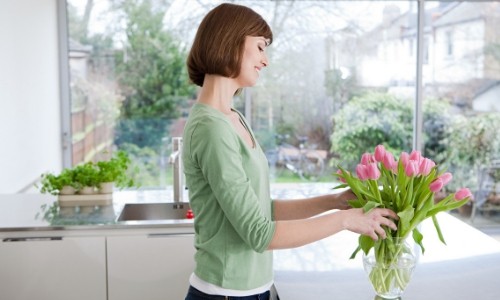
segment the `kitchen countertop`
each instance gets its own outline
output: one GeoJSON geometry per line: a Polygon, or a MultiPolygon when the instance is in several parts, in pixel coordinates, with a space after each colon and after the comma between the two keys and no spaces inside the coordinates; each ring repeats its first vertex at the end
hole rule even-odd
{"type": "MultiPolygon", "coordinates": [[[[173,189],[171,185],[163,189],[147,189],[115,191],[113,195],[113,203],[107,206],[85,207],[76,208],[68,207],[60,208],[57,204],[57,196],[36,193],[30,194],[0,194],[0,232],[19,231],[28,231],[73,230],[125,229],[140,228],[193,227],[193,220],[159,220],[137,221],[116,221],[126,203],[150,203],[173,202],[173,189]]],[[[332,192],[332,183],[317,183],[313,184],[301,183],[291,184],[272,184],[272,197],[284,199],[299,198],[332,192]]],[[[184,190],[183,199],[188,199],[188,191],[184,190]]]]}
{"type": "Polygon", "coordinates": [[[0,194],[0,232],[13,231],[58,230],[70,229],[74,230],[85,229],[109,229],[176,226],[180,227],[193,226],[193,220],[160,220],[138,221],[116,221],[126,203],[148,203],[171,202],[173,193],[171,189],[163,190],[139,190],[119,191],[113,192],[113,204],[105,206],[73,207],[58,207],[56,196],[39,194],[0,194]]]}

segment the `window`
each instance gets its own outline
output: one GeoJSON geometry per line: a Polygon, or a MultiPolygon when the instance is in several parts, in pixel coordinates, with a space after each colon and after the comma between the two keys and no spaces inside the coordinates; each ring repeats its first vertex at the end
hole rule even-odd
{"type": "MultiPolygon", "coordinates": [[[[235,102],[236,108],[245,113],[272,163],[277,161],[275,155],[281,145],[276,136],[288,137],[286,143],[298,148],[303,141],[300,137],[307,137],[307,147],[326,161],[324,175],[314,180],[334,181],[330,175],[339,161],[353,165],[363,152],[372,150],[375,145],[383,143],[396,153],[412,150],[414,109],[416,98],[418,11],[417,1],[252,1],[234,1],[252,7],[272,25],[276,40],[268,50],[270,65],[262,74],[258,86],[246,90],[235,102]]],[[[197,26],[207,11],[223,1],[208,0],[192,1],[98,1],[68,0],[71,82],[73,164],[97,158],[101,150],[117,148],[128,151],[142,168],[142,185],[148,187],[161,187],[170,184],[170,168],[168,164],[172,137],[180,135],[190,106],[196,100],[196,88],[188,83],[184,63],[197,26]]],[[[478,182],[473,180],[481,168],[499,155],[499,139],[493,134],[497,128],[500,107],[495,100],[500,93],[500,57],[497,52],[500,38],[495,26],[499,23],[499,2],[450,2],[426,1],[424,14],[423,65],[423,152],[453,170],[464,170],[454,183],[478,190],[478,182]]],[[[302,180],[290,170],[274,175],[277,181],[302,180]]]]}
{"type": "Polygon", "coordinates": [[[453,35],[452,31],[447,31],[445,32],[446,42],[446,55],[449,56],[453,56],[453,35]]]}

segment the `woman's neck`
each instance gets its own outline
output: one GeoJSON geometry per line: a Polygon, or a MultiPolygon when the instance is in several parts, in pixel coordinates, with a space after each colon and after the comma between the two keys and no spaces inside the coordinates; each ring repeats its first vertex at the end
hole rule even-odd
{"type": "Polygon", "coordinates": [[[209,105],[222,112],[226,114],[230,114],[232,105],[233,97],[238,87],[233,79],[217,75],[210,75],[206,74],[205,77],[204,82],[197,99],[198,102],[209,105]]]}

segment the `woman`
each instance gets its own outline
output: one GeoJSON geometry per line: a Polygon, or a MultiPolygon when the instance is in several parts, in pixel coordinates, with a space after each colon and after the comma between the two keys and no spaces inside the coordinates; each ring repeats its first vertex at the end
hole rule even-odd
{"type": "Polygon", "coordinates": [[[190,279],[190,286],[186,300],[205,299],[269,299],[269,291],[273,284],[272,250],[301,246],[324,238],[343,230],[347,230],[377,238],[385,238],[384,225],[396,229],[393,219],[398,218],[391,210],[375,209],[365,215],[361,209],[348,209],[347,200],[355,198],[350,191],[306,199],[290,201],[270,199],[268,162],[251,129],[242,114],[232,108],[233,97],[241,88],[254,86],[261,71],[269,64],[265,51],[272,41],[272,32],[262,17],[247,7],[231,4],[222,4],[210,11],[201,22],[187,61],[190,79],[201,88],[196,102],[191,110],[184,132],[183,164],[192,208],[195,215],[196,268],[190,279]],[[337,211],[309,218],[333,209],[337,211]]]}

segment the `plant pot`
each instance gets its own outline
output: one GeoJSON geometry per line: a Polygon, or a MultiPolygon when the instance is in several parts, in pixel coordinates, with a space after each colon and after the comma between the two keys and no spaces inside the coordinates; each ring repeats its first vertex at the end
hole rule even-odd
{"type": "Polygon", "coordinates": [[[69,186],[63,186],[59,192],[60,195],[72,195],[76,193],[76,189],[74,187],[67,185],[69,186]]]}
{"type": "Polygon", "coordinates": [[[500,204],[500,194],[495,193],[497,192],[493,192],[488,195],[487,200],[488,202],[494,205],[496,205],[500,204]]]}
{"type": "Polygon", "coordinates": [[[458,213],[459,211],[460,216],[466,217],[470,217],[472,213],[472,208],[473,204],[470,202],[458,208],[458,213]]]}
{"type": "Polygon", "coordinates": [[[78,193],[84,195],[90,195],[95,194],[95,187],[94,187],[85,186],[81,188],[78,193]]]}
{"type": "Polygon", "coordinates": [[[114,182],[104,182],[99,184],[99,193],[104,194],[109,194],[113,193],[114,186],[114,182]]]}
{"type": "Polygon", "coordinates": [[[434,199],[435,203],[438,203],[445,198],[446,198],[447,195],[445,191],[442,190],[440,191],[436,193],[435,192],[434,199]]]}
{"type": "Polygon", "coordinates": [[[376,293],[381,299],[397,299],[402,296],[410,280],[416,264],[416,258],[414,252],[414,248],[409,245],[406,240],[402,240],[395,238],[392,244],[386,240],[380,240],[376,242],[374,247],[369,251],[368,255],[363,254],[363,266],[376,293]]]}

